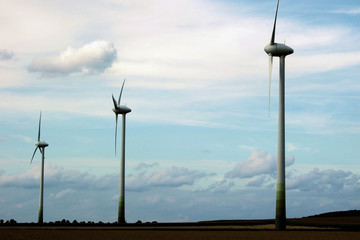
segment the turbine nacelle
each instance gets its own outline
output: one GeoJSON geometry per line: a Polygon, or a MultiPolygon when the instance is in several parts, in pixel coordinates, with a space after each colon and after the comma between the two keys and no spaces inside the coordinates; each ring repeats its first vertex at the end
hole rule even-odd
{"type": "Polygon", "coordinates": [[[126,106],[120,105],[121,106],[117,106],[112,109],[115,114],[126,114],[132,111],[131,110],[131,109],[126,106]]]}
{"type": "Polygon", "coordinates": [[[294,51],[292,48],[284,44],[276,43],[272,44],[268,44],[264,49],[267,54],[273,56],[277,56],[277,57],[289,55],[293,53],[294,51]]]}
{"type": "Polygon", "coordinates": [[[39,147],[40,148],[44,148],[48,146],[49,146],[49,144],[45,142],[39,141],[36,143],[35,142],[35,146],[39,147]]]}

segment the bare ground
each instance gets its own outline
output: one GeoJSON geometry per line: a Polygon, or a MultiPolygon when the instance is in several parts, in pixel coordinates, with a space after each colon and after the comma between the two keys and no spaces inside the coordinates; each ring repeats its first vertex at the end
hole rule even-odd
{"type": "Polygon", "coordinates": [[[196,240],[208,240],[223,239],[230,240],[235,239],[240,240],[244,239],[249,240],[256,239],[283,240],[281,239],[291,240],[304,239],[345,240],[360,239],[360,217],[349,217],[333,218],[325,217],[323,218],[310,218],[288,219],[287,231],[275,231],[274,228],[273,220],[256,220],[218,221],[197,223],[165,224],[140,224],[142,225],[131,224],[119,226],[114,225],[74,226],[25,225],[3,226],[0,227],[0,240],[19,240],[23,239],[32,240],[40,240],[45,239],[60,240],[80,240],[84,239],[89,240],[141,240],[196,240]]]}
{"type": "Polygon", "coordinates": [[[305,239],[310,240],[314,239],[339,240],[350,240],[354,239],[358,240],[360,237],[360,232],[328,231],[310,231],[298,230],[288,231],[258,230],[209,230],[211,229],[203,230],[198,229],[190,230],[173,229],[169,230],[141,230],[137,229],[127,230],[117,230],[113,229],[109,230],[100,229],[45,229],[22,229],[16,228],[11,229],[0,229],[0,239],[9,240],[15,239],[19,240],[23,239],[32,240],[40,240],[44,239],[61,240],[65,239],[70,240],[74,239],[79,240],[83,239],[90,240],[130,240],[139,240],[137,239],[156,240],[206,240],[225,239],[230,240],[235,239],[239,240],[243,239],[245,240],[260,239],[279,240],[283,239],[290,240],[305,239]]]}

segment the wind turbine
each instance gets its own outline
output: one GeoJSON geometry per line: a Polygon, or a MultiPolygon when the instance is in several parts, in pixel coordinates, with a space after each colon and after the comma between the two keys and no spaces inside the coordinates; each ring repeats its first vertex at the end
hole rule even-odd
{"type": "Polygon", "coordinates": [[[285,92],[285,57],[293,53],[294,51],[293,49],[285,45],[286,44],[275,43],[275,33],[278,10],[279,4],[279,0],[278,0],[275,17],[272,35],[270,43],[264,49],[269,57],[269,108],[270,106],[270,94],[271,78],[273,59],[274,56],[280,58],[279,86],[279,106],[278,129],[278,148],[277,171],[277,178],[276,201],[276,218],[275,222],[277,230],[286,230],[286,210],[285,177],[285,104],[284,100],[285,92]]]}
{"type": "Polygon", "coordinates": [[[44,165],[45,153],[45,149],[48,145],[49,144],[43,141],[40,141],[41,129],[41,111],[40,113],[38,131],[38,138],[36,143],[35,144],[36,147],[31,159],[30,164],[31,164],[35,155],[37,150],[39,149],[42,154],[41,171],[40,191],[39,207],[38,222],[39,223],[43,223],[43,196],[44,176],[44,165]]]}
{"type": "Polygon", "coordinates": [[[119,98],[117,103],[113,95],[112,96],[114,107],[112,110],[114,111],[116,117],[115,134],[115,156],[116,154],[117,133],[117,129],[118,115],[121,114],[122,116],[122,139],[121,152],[120,173],[120,191],[119,200],[118,219],[118,223],[126,223],[125,220],[125,134],[126,118],[126,114],[132,111],[131,110],[131,109],[123,105],[120,105],[121,98],[123,89],[125,83],[125,79],[124,79],[120,93],[119,98]]]}

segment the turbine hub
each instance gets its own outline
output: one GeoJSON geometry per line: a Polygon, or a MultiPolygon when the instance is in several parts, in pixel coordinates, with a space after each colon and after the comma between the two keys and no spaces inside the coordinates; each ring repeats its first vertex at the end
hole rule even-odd
{"type": "Polygon", "coordinates": [[[112,109],[115,114],[126,114],[132,111],[131,110],[131,109],[125,106],[120,105],[120,107],[119,105],[116,109],[115,107],[112,109]]]}
{"type": "Polygon", "coordinates": [[[49,144],[45,142],[38,141],[35,145],[39,147],[40,148],[44,148],[48,146],[49,146],[49,144]]]}
{"type": "Polygon", "coordinates": [[[294,51],[292,48],[284,44],[276,43],[272,44],[268,44],[264,49],[265,51],[268,55],[271,54],[272,56],[276,56],[279,57],[289,55],[293,53],[294,51]]]}

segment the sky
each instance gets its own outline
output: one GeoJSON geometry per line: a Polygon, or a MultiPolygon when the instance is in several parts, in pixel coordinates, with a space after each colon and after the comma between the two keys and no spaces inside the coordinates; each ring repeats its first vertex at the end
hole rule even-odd
{"type": "MultiPolygon", "coordinates": [[[[268,108],[269,84],[268,57],[263,49],[270,41],[277,0],[151,0],[145,1],[113,0],[91,1],[0,0],[0,203],[0,219],[14,219],[20,222],[37,222],[41,156],[38,152],[31,165],[30,161],[37,139],[39,113],[42,109],[41,140],[48,142],[45,160],[44,221],[69,220],[115,222],[117,218],[119,187],[120,155],[114,153],[115,117],[111,95],[118,97],[122,83],[126,77],[121,103],[133,110],[126,116],[126,222],[147,221],[170,222],[227,219],[269,219],[275,216],[278,102],[278,58],[274,59],[271,87],[270,114],[268,108]]],[[[286,57],[286,159],[287,217],[301,217],[331,211],[360,209],[360,177],[359,159],[360,151],[360,6],[359,0],[303,0],[299,1],[281,0],[275,42],[286,43],[295,53],[286,57]]]]}

